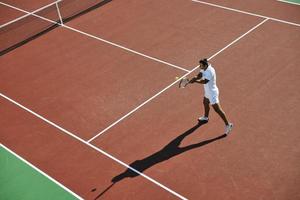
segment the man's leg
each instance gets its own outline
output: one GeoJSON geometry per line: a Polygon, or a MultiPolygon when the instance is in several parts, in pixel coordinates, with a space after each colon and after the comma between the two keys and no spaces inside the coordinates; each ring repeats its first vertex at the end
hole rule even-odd
{"type": "Polygon", "coordinates": [[[210,102],[208,98],[204,97],[203,99],[204,111],[204,116],[201,117],[197,120],[202,123],[207,123],[209,119],[208,117],[209,115],[210,107],[209,103],[210,105],[210,102]]]}
{"type": "Polygon", "coordinates": [[[214,104],[212,106],[216,112],[217,112],[224,122],[227,127],[229,125],[229,123],[224,111],[222,109],[220,104],[218,103],[214,104]]]}
{"type": "Polygon", "coordinates": [[[210,104],[209,106],[210,102],[209,99],[205,97],[203,98],[204,110],[205,112],[204,117],[207,117],[208,119],[210,108],[210,104]]]}

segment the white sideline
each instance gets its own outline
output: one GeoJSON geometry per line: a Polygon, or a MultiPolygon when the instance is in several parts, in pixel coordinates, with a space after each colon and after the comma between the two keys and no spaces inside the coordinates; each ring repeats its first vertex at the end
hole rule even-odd
{"type": "Polygon", "coordinates": [[[237,9],[230,8],[228,7],[222,6],[215,4],[202,1],[198,0],[191,0],[194,2],[204,4],[211,6],[220,8],[236,12],[245,14],[258,17],[268,19],[279,22],[287,24],[296,26],[300,27],[300,24],[295,23],[286,21],[285,20],[281,20],[276,18],[266,16],[253,13],[239,10],[237,9]]]}

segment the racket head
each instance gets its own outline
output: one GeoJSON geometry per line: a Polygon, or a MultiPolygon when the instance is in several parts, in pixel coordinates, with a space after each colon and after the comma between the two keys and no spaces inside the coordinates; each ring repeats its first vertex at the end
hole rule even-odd
{"type": "Polygon", "coordinates": [[[184,88],[188,85],[189,81],[190,80],[186,77],[185,77],[181,79],[179,83],[179,88],[184,88]]]}

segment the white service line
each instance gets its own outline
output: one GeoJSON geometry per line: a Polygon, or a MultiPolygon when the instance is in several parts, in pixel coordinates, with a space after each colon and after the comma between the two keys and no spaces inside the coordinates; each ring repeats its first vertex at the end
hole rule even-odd
{"type": "Polygon", "coordinates": [[[56,184],[72,195],[80,200],[85,200],[77,194],[70,190],[70,189],[63,185],[59,182],[41,170],[32,164],[16,153],[4,145],[0,143],[0,147],[4,148],[6,150],[12,154],[20,160],[38,172],[56,184]]]}
{"type": "Polygon", "coordinates": [[[28,112],[47,123],[53,126],[61,131],[66,134],[81,142],[97,151],[113,160],[121,165],[122,165],[127,168],[142,176],[153,183],[169,192],[174,195],[183,200],[187,200],[187,198],[186,198],[172,190],[155,180],[148,176],[138,171],[125,163],[106,152],[99,148],[87,142],[69,131],[61,127],[47,119],[40,115],[29,109],[17,102],[13,100],[5,95],[1,93],[0,92],[0,96],[19,107],[28,112]]]}
{"type": "Polygon", "coordinates": [[[286,21],[285,20],[281,20],[279,19],[266,16],[253,13],[239,10],[237,9],[230,8],[228,7],[222,6],[215,4],[202,1],[198,0],[191,0],[194,2],[204,4],[211,6],[220,8],[236,12],[245,14],[258,17],[268,19],[279,22],[288,24],[296,26],[299,26],[300,28],[300,24],[295,23],[286,21]]]}
{"type": "Polygon", "coordinates": [[[125,50],[130,52],[147,58],[155,61],[172,67],[175,68],[179,69],[186,72],[190,71],[186,69],[178,66],[161,60],[154,57],[150,56],[144,54],[131,49],[125,47],[109,41],[93,35],[79,30],[65,25],[61,26],[68,29],[69,29],[76,32],[84,35],[95,39],[111,45],[125,50]]]}
{"type": "Polygon", "coordinates": [[[298,5],[299,7],[300,3],[293,2],[289,1],[281,0],[277,0],[277,1],[290,4],[297,5],[298,5]]]}
{"type": "MultiPolygon", "coordinates": [[[[122,117],[96,135],[87,141],[88,142],[90,143],[105,132],[107,131],[126,118],[130,115],[135,112],[143,106],[148,103],[155,98],[168,89],[177,83],[184,77],[185,77],[190,74],[199,67],[197,65],[196,67],[187,73],[185,74],[180,78],[166,87],[161,91],[156,94],[147,100],[131,111],[127,114],[122,117]]],[[[261,22],[239,37],[233,41],[217,52],[208,59],[209,60],[216,56],[223,51],[235,43],[248,34],[261,25],[267,21],[269,19],[266,19],[261,22]]]]}
{"type": "Polygon", "coordinates": [[[2,4],[6,6],[17,10],[29,14],[27,15],[32,15],[36,17],[47,21],[52,23],[56,25],[60,25],[62,27],[76,32],[92,38],[98,40],[116,47],[120,48],[124,50],[140,56],[150,59],[163,64],[170,66],[174,68],[179,69],[186,72],[190,71],[186,69],[177,65],[172,64],[154,57],[141,53],[131,49],[107,40],[101,38],[85,32],[68,26],[64,24],[58,23],[54,21],[43,17],[27,11],[13,6],[2,2],[0,2],[0,4],[2,4]]]}

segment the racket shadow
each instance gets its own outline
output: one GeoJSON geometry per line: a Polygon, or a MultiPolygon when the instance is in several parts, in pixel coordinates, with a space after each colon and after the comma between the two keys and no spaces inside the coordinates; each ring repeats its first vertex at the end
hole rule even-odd
{"type": "MultiPolygon", "coordinates": [[[[167,144],[167,145],[157,152],[141,160],[137,160],[133,162],[129,165],[130,167],[135,169],[141,173],[153,166],[185,152],[193,149],[198,148],[218,140],[226,137],[226,135],[224,134],[214,138],[203,141],[190,145],[183,147],[179,147],[184,138],[191,134],[205,123],[198,123],[193,127],[183,133],[177,137],[167,144]]],[[[111,181],[112,183],[116,183],[126,178],[132,178],[140,175],[129,168],[127,168],[124,172],[114,177],[111,181]]]]}

